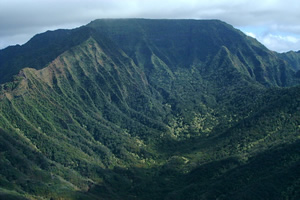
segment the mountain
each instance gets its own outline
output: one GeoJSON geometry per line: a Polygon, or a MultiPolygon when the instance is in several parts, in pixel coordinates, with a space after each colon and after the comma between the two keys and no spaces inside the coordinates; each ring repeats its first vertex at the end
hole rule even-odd
{"type": "Polygon", "coordinates": [[[270,51],[254,39],[225,23],[217,20],[159,20],[137,19],[103,19],[93,21],[87,25],[73,30],[59,30],[39,34],[22,46],[10,47],[0,51],[0,144],[0,197],[4,199],[229,199],[298,199],[300,195],[299,151],[300,109],[300,91],[297,69],[292,63],[293,57],[289,61],[277,53],[270,51]]]}
{"type": "Polygon", "coordinates": [[[298,73],[300,69],[300,51],[296,52],[294,51],[290,51],[288,52],[279,54],[279,57],[287,61],[294,69],[294,71],[295,69],[298,73]]]}
{"type": "Polygon", "coordinates": [[[9,47],[4,50],[0,51],[0,83],[4,83],[13,80],[13,75],[17,75],[19,71],[23,68],[28,67],[38,69],[44,68],[59,55],[71,47],[78,45],[87,40],[90,35],[88,28],[82,27],[72,30],[64,30],[48,31],[42,34],[39,34],[35,36],[29,41],[24,45],[20,46],[18,45],[9,47]]]}
{"type": "Polygon", "coordinates": [[[263,46],[254,39],[250,37],[246,37],[243,33],[235,29],[231,26],[223,22],[216,20],[145,20],[141,19],[131,20],[107,20],[96,20],[87,25],[106,35],[118,44],[124,50],[126,54],[133,58],[136,63],[144,66],[151,65],[146,61],[149,60],[149,55],[153,54],[159,57],[166,64],[175,67],[184,67],[196,65],[200,66],[205,65],[213,59],[211,56],[216,56],[225,46],[229,53],[233,55],[232,62],[240,67],[238,71],[265,85],[274,85],[283,86],[292,85],[292,82],[286,82],[287,80],[286,76],[291,76],[287,79],[291,81],[294,72],[290,71],[289,67],[263,46]]]}

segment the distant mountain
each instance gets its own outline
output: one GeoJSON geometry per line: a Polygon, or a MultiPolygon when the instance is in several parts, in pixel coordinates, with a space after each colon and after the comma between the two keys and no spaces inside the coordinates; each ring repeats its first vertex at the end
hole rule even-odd
{"type": "Polygon", "coordinates": [[[294,51],[290,51],[286,53],[283,53],[279,54],[279,57],[285,60],[292,66],[294,70],[299,71],[300,69],[300,51],[296,52],[294,51]]]}
{"type": "Polygon", "coordinates": [[[226,23],[216,20],[158,20],[136,19],[100,19],[76,29],[52,31],[37,35],[24,45],[12,47],[0,51],[0,162],[0,198],[7,199],[218,199],[298,199],[300,195],[299,151],[300,111],[300,91],[296,56],[275,53],[226,23]]]}

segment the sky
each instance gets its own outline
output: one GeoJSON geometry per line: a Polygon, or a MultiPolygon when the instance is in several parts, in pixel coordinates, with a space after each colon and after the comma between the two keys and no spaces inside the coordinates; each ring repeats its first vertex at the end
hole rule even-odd
{"type": "Polygon", "coordinates": [[[219,19],[228,23],[241,30],[246,34],[255,38],[271,50],[279,52],[285,52],[291,50],[297,51],[300,50],[300,0],[0,0],[0,50],[10,45],[23,44],[36,34],[51,30],[62,28],[69,29],[84,25],[95,19],[104,18],[140,18],[163,19],[219,19]]]}

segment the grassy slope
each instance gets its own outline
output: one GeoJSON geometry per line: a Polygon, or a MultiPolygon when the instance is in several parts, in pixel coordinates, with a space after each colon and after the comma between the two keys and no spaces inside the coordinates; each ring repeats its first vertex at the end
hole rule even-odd
{"type": "MultiPolygon", "coordinates": [[[[147,134],[151,134],[154,139],[160,131],[150,133],[152,128],[163,129],[165,128],[157,121],[137,112],[139,105],[133,101],[142,101],[143,105],[148,91],[144,87],[147,83],[142,74],[129,59],[121,55],[114,55],[113,60],[109,57],[105,53],[93,39],[89,39],[83,44],[63,54],[51,63],[48,67],[38,71],[31,69],[24,69],[19,78],[13,85],[19,85],[13,90],[3,90],[1,101],[1,127],[7,132],[11,133],[15,140],[23,141],[31,151],[37,152],[45,157],[46,172],[48,167],[54,165],[53,174],[62,176],[76,186],[72,190],[79,188],[84,191],[92,182],[101,183],[104,173],[103,169],[116,166],[139,165],[147,165],[146,159],[151,159],[152,153],[141,138],[145,138],[147,134]],[[68,176],[68,170],[76,174],[68,176]]],[[[30,181],[36,181],[36,177],[30,177],[28,173],[36,174],[36,171],[24,173],[30,181]]],[[[14,181],[16,186],[22,183],[15,176],[14,181]]],[[[36,194],[26,187],[22,189],[27,192],[36,194]]],[[[8,149],[9,153],[19,154],[13,149],[8,149]]],[[[37,195],[45,195],[37,187],[37,195]]],[[[10,175],[3,172],[4,178],[8,180],[10,175]]],[[[23,162],[11,161],[15,164],[27,162],[27,159],[23,162]]],[[[24,153],[21,158],[25,157],[29,153],[24,153]]],[[[51,176],[44,171],[40,170],[47,176],[51,176]]],[[[37,160],[35,164],[42,164],[37,160]]],[[[48,194],[54,192],[49,189],[48,194]]],[[[6,84],[4,88],[10,88],[6,84]]]]}
{"type": "Polygon", "coordinates": [[[13,80],[13,76],[18,74],[20,70],[26,67],[40,69],[45,67],[52,61],[62,53],[67,50],[74,46],[78,45],[87,39],[91,35],[92,30],[86,27],[81,27],[76,29],[70,30],[64,30],[48,31],[44,33],[35,36],[25,44],[21,46],[12,46],[0,51],[0,84],[13,80]]]}

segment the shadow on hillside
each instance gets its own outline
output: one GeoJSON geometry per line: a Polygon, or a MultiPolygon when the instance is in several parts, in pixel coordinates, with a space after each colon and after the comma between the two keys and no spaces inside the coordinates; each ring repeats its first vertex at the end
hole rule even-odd
{"type": "Polygon", "coordinates": [[[278,146],[275,148],[259,154],[251,158],[245,163],[236,158],[229,158],[222,160],[211,162],[198,167],[190,172],[186,173],[175,163],[168,163],[163,166],[152,168],[132,168],[126,169],[118,167],[112,170],[105,170],[104,185],[93,185],[86,194],[99,197],[106,199],[195,199],[283,199],[287,198],[292,199],[298,199],[300,196],[300,156],[299,141],[292,144],[278,146]]]}

